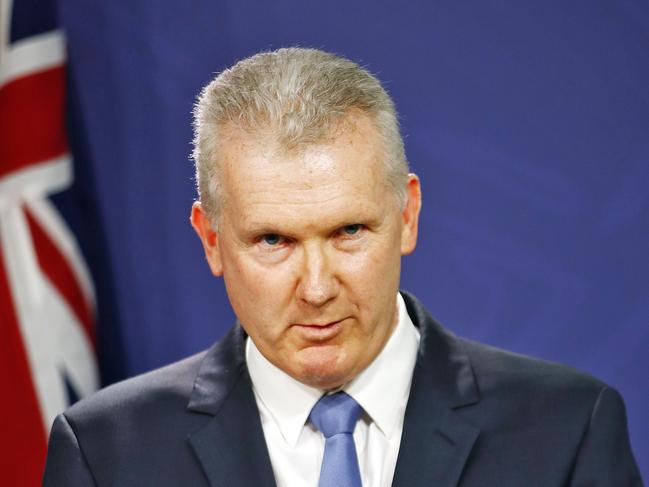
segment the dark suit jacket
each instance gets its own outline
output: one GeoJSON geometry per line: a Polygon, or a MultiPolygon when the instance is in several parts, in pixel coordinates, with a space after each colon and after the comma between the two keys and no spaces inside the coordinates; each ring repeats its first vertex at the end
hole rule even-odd
{"type": "MultiPolygon", "coordinates": [[[[595,379],[571,369],[499,350],[454,336],[434,321],[416,299],[404,293],[409,314],[422,335],[410,394],[393,485],[406,487],[427,486],[600,486],[621,487],[642,485],[629,444],[624,406],[620,394],[595,379]]],[[[44,485],[58,486],[274,486],[274,478],[244,357],[244,332],[238,324],[218,343],[208,351],[169,366],[107,388],[78,403],[56,419],[52,429],[44,485]]]]}

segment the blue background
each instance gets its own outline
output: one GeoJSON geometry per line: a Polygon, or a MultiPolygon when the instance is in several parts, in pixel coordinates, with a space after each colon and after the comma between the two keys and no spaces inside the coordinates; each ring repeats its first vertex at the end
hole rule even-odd
{"type": "Polygon", "coordinates": [[[72,226],[91,223],[92,234],[105,236],[104,254],[82,241],[100,288],[100,343],[105,382],[148,370],[206,348],[234,322],[221,280],[212,278],[187,218],[195,195],[190,150],[190,110],[200,88],[217,72],[254,52],[290,45],[320,47],[355,59],[379,76],[399,106],[410,166],[423,180],[424,202],[418,251],[404,261],[402,286],[418,295],[432,312],[456,333],[519,352],[565,363],[589,372],[619,389],[626,399],[633,445],[645,479],[649,474],[649,4],[640,0],[540,1],[521,0],[402,2],[375,1],[275,2],[135,0],[62,0],[58,8],[69,42],[72,129],[78,183],[73,196],[83,203],[81,212],[66,214],[72,226]]]}

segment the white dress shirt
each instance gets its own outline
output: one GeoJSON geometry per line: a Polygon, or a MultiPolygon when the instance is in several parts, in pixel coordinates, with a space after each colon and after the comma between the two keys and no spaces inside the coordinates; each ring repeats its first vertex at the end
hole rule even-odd
{"type": "MultiPolygon", "coordinates": [[[[401,437],[405,410],[410,390],[411,380],[416,359],[420,336],[407,313],[402,297],[397,294],[398,322],[386,345],[372,363],[342,389],[359,403],[364,411],[357,423],[353,436],[357,451],[363,487],[389,487],[393,479],[401,437]]],[[[307,422],[311,409],[324,392],[300,383],[268,361],[259,351],[251,339],[246,340],[246,359],[276,482],[278,487],[317,487],[324,450],[325,438],[314,426],[307,422]]]]}

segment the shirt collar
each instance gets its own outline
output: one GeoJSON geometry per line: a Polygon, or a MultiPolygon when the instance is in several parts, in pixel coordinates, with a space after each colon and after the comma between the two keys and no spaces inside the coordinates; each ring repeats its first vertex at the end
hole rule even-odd
{"type": "Polygon", "coordinates": [[[307,420],[309,413],[322,394],[321,390],[306,385],[294,379],[265,358],[258,349],[252,340],[248,337],[246,341],[246,360],[254,391],[257,400],[261,401],[278,427],[285,441],[293,447],[297,444],[301,432],[307,420]]]}
{"type": "MultiPolygon", "coordinates": [[[[395,329],[382,350],[372,363],[342,389],[356,400],[384,434],[389,438],[394,433],[401,408],[405,405],[409,392],[420,336],[418,331],[409,317],[401,295],[397,294],[398,319],[395,329]]],[[[251,339],[246,339],[246,359],[255,394],[264,405],[277,425],[286,442],[292,446],[296,445],[311,410],[323,393],[321,390],[305,385],[294,379],[267,360],[260,352],[251,339]]]]}
{"type": "Polygon", "coordinates": [[[400,409],[405,407],[409,393],[412,375],[414,369],[420,337],[419,332],[408,315],[403,299],[399,293],[397,297],[398,317],[397,326],[383,349],[371,364],[342,389],[359,403],[387,438],[390,438],[394,432],[400,416],[400,409]]]}

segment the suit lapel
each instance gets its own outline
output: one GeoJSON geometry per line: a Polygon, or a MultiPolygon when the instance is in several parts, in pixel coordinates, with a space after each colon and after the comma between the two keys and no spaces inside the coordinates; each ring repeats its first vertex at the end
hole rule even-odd
{"type": "MultiPolygon", "coordinates": [[[[410,316],[421,332],[421,340],[405,417],[400,449],[393,483],[394,487],[416,487],[420,486],[453,487],[457,485],[479,432],[478,428],[468,423],[458,414],[458,410],[479,402],[479,394],[469,359],[457,338],[434,321],[416,299],[406,293],[402,293],[410,316]]],[[[274,477],[244,356],[244,332],[238,324],[208,352],[201,366],[195,382],[188,410],[208,416],[205,425],[190,436],[189,441],[212,487],[253,485],[263,487],[275,486],[274,477]]]]}
{"type": "Polygon", "coordinates": [[[454,411],[430,401],[436,401],[428,395],[412,396],[413,400],[408,405],[393,484],[394,487],[414,487],[421,486],[452,487],[457,485],[473,445],[479,434],[479,429],[461,419],[454,411]]]}
{"type": "Polygon", "coordinates": [[[414,487],[421,486],[452,487],[457,485],[473,446],[479,434],[479,429],[465,421],[457,412],[460,408],[469,406],[479,401],[479,394],[469,359],[457,338],[445,330],[431,318],[417,300],[406,293],[402,293],[410,316],[421,333],[420,347],[413,377],[410,396],[405,415],[403,432],[393,484],[397,487],[414,487]]]}
{"type": "Polygon", "coordinates": [[[189,441],[212,487],[246,486],[275,487],[275,481],[250,380],[245,363],[243,348],[245,334],[238,324],[214,347],[208,353],[201,366],[195,382],[188,410],[207,415],[208,419],[202,428],[190,435],[189,441]]]}

